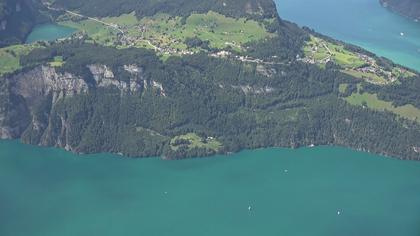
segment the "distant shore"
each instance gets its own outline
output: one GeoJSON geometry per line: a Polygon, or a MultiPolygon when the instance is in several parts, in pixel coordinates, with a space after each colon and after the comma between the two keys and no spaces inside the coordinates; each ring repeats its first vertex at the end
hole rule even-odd
{"type": "Polygon", "coordinates": [[[384,7],[394,12],[410,19],[412,19],[416,21],[416,22],[420,21],[420,3],[412,0],[400,0],[396,1],[388,0],[379,0],[380,4],[384,7]]]}

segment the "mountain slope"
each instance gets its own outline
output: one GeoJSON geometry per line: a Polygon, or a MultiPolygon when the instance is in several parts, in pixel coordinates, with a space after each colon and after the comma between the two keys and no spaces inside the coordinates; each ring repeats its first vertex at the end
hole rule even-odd
{"type": "Polygon", "coordinates": [[[146,16],[151,16],[157,13],[165,13],[174,16],[187,16],[193,13],[205,13],[209,11],[214,11],[224,15],[233,17],[252,16],[263,18],[274,18],[277,14],[274,1],[268,0],[208,0],[204,1],[196,0],[161,0],[157,1],[153,0],[118,0],[114,1],[102,0],[89,1],[77,0],[55,0],[53,5],[56,7],[60,7],[71,10],[77,10],[84,14],[92,16],[118,16],[125,13],[130,13],[134,11],[139,18],[146,16]],[[99,8],[96,6],[102,6],[99,8]]]}
{"type": "Polygon", "coordinates": [[[27,35],[32,29],[34,25],[46,19],[41,16],[39,11],[42,6],[36,2],[38,1],[26,0],[0,0],[0,48],[11,44],[15,44],[22,43],[25,39],[27,35]]]}
{"type": "Polygon", "coordinates": [[[420,1],[418,0],[380,0],[381,4],[398,13],[405,16],[415,19],[420,19],[420,1]]]}
{"type": "Polygon", "coordinates": [[[0,58],[16,58],[14,65],[0,72],[0,138],[19,138],[25,143],[62,147],[72,151],[85,153],[110,152],[133,156],[164,156],[168,158],[180,158],[234,152],[242,149],[279,146],[294,147],[317,145],[340,145],[406,159],[420,159],[420,146],[419,103],[420,79],[418,74],[354,46],[342,43],[282,20],[265,8],[273,2],[236,0],[233,8],[232,1],[177,1],[189,7],[180,10],[159,7],[155,1],[150,2],[150,8],[137,9],[131,0],[117,1],[123,10],[110,7],[97,12],[84,1],[57,1],[48,8],[61,13],[56,22],[80,29],[79,33],[66,40],[18,47],[11,47],[0,50],[0,58]]]}

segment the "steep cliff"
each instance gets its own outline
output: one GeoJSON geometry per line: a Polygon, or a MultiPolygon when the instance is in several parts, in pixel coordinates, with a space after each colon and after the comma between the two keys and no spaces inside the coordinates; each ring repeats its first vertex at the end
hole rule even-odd
{"type": "MultiPolygon", "coordinates": [[[[46,65],[41,65],[34,68],[0,80],[0,95],[1,99],[0,110],[0,137],[4,139],[19,138],[28,143],[51,146],[58,146],[73,151],[83,152],[88,150],[78,147],[81,140],[74,137],[74,130],[79,125],[75,120],[82,113],[89,112],[81,107],[72,107],[78,110],[75,114],[67,110],[66,103],[83,97],[102,96],[97,93],[107,91],[122,98],[132,95],[140,96],[145,93],[149,92],[159,96],[166,97],[165,90],[162,84],[156,81],[144,78],[142,67],[134,64],[124,65],[120,68],[129,74],[128,81],[120,81],[115,78],[114,73],[108,66],[99,64],[86,65],[94,80],[94,84],[88,84],[82,77],[66,72],[60,72],[56,68],[46,65]]],[[[115,104],[108,104],[108,106],[115,106],[115,104]]],[[[101,149],[95,148],[95,152],[101,149]]]]}

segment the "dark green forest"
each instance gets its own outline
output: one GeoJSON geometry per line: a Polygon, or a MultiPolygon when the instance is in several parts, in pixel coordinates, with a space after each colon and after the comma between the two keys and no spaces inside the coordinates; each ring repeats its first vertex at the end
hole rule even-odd
{"type": "MultiPolygon", "coordinates": [[[[383,154],[407,158],[419,158],[412,148],[420,138],[419,124],[405,120],[396,121],[396,116],[390,113],[377,112],[359,107],[349,105],[341,99],[338,90],[338,84],[344,82],[355,85],[361,81],[341,73],[332,66],[326,69],[298,62],[287,65],[276,65],[271,67],[275,72],[270,78],[257,72],[256,66],[227,59],[212,58],[203,53],[191,56],[173,57],[163,62],[151,51],[143,49],[127,49],[121,50],[78,42],[71,43],[57,43],[45,49],[39,49],[22,58],[26,70],[48,61],[60,54],[66,62],[60,70],[78,75],[85,79],[91,88],[89,93],[63,99],[52,106],[51,96],[46,97],[30,108],[35,118],[39,123],[37,128],[27,119],[27,127],[21,135],[23,142],[47,145],[57,145],[57,140],[62,140],[62,117],[67,121],[67,143],[74,151],[88,153],[107,151],[132,156],[150,156],[163,155],[169,158],[180,158],[238,151],[244,148],[255,148],[273,146],[298,147],[312,145],[341,145],[383,154]],[[129,80],[129,75],[121,69],[124,65],[133,64],[141,65],[144,79],[158,81],[165,89],[166,96],[160,96],[157,90],[144,90],[122,94],[116,87],[101,88],[97,87],[90,71],[86,69],[88,64],[104,64],[116,72],[116,80],[125,81],[129,80]],[[173,151],[169,146],[171,138],[191,131],[203,137],[214,136],[224,145],[219,151],[202,148],[181,148],[173,151]],[[242,87],[251,87],[254,91],[244,92],[242,87]]],[[[20,112],[27,112],[24,108],[20,112]]]]}
{"type": "Polygon", "coordinates": [[[125,13],[130,13],[135,11],[138,18],[155,15],[157,13],[164,13],[176,16],[189,16],[192,12],[201,13],[206,13],[209,11],[214,11],[227,16],[236,17],[246,17],[263,19],[266,18],[272,18],[277,16],[276,7],[274,2],[270,0],[226,0],[222,1],[218,0],[208,0],[204,1],[200,0],[164,0],[160,1],[150,0],[116,0],[112,1],[104,0],[87,1],[83,0],[56,0],[53,5],[57,7],[62,7],[66,9],[76,9],[87,15],[94,16],[118,16],[125,13]],[[96,6],[101,6],[100,8],[96,6]]]}

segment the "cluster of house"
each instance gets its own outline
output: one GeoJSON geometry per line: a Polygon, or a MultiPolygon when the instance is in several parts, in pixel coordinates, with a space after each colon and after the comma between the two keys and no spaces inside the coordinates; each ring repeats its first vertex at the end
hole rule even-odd
{"type": "MultiPolygon", "coordinates": [[[[145,35],[147,30],[147,26],[139,25],[134,28],[140,32],[140,35],[134,34],[131,35],[127,33],[118,34],[118,41],[120,45],[128,47],[132,47],[138,45],[139,42],[144,42],[148,44],[157,51],[163,54],[172,55],[172,54],[183,55],[191,55],[195,53],[188,50],[170,47],[170,45],[177,44],[181,43],[176,39],[170,39],[169,43],[163,44],[162,40],[151,37],[146,37],[145,35]]],[[[124,27],[118,26],[123,32],[128,32],[128,29],[124,27]]]]}
{"type": "MultiPolygon", "coordinates": [[[[377,65],[376,60],[370,56],[359,53],[357,53],[357,55],[364,63],[365,61],[365,65],[356,68],[352,68],[352,70],[363,73],[370,74],[374,74],[385,78],[389,81],[394,81],[399,78],[396,78],[391,71],[385,71],[384,69],[377,65]]],[[[296,57],[298,61],[301,61],[305,63],[314,64],[325,64],[331,61],[333,55],[329,49],[324,44],[324,46],[328,51],[328,56],[322,59],[317,60],[313,57],[309,56],[302,58],[298,55],[296,57]]],[[[313,56],[319,49],[319,45],[312,45],[311,49],[313,56]]]]}

